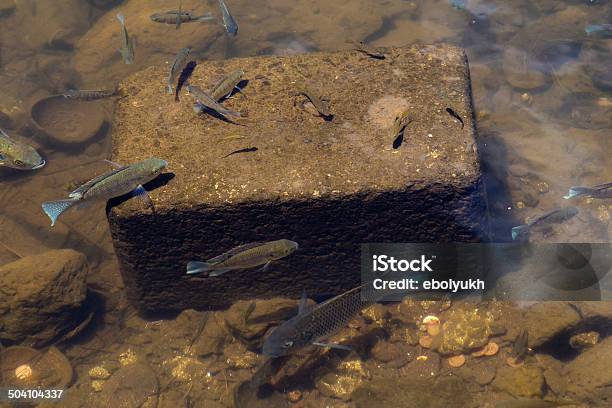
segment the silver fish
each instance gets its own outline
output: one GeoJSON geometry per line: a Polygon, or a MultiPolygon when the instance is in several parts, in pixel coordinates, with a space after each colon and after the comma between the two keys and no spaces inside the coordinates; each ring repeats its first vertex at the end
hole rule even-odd
{"type": "Polygon", "coordinates": [[[224,0],[219,0],[219,5],[222,15],[223,25],[227,33],[233,36],[236,36],[238,31],[238,26],[236,22],[230,12],[224,0]]]}
{"type": "Polygon", "coordinates": [[[12,139],[12,138],[0,128],[0,166],[21,170],[33,170],[42,168],[46,163],[32,146],[12,139]]]}
{"type": "Polygon", "coordinates": [[[132,64],[134,61],[134,40],[129,37],[127,29],[125,25],[125,18],[122,13],[118,13],[116,16],[121,25],[121,40],[122,44],[119,50],[120,54],[121,54],[125,64],[132,64]]]}
{"type": "Polygon", "coordinates": [[[265,243],[252,243],[239,246],[223,254],[204,262],[192,261],[187,264],[187,274],[193,274],[206,273],[210,276],[218,276],[230,271],[251,268],[263,265],[263,270],[273,261],[286,257],[295,251],[298,247],[297,243],[286,239],[282,239],[265,243]]]}
{"type": "Polygon", "coordinates": [[[210,93],[211,97],[216,101],[219,101],[231,93],[235,89],[241,90],[237,86],[240,82],[244,74],[244,70],[236,70],[231,72],[226,76],[220,79],[213,87],[210,93]]]}
{"type": "Polygon", "coordinates": [[[76,189],[69,194],[69,199],[46,202],[42,204],[42,208],[45,213],[51,220],[51,226],[54,226],[59,216],[69,208],[78,203],[97,201],[106,201],[112,198],[121,196],[132,192],[136,195],[147,194],[142,185],[156,178],[163,170],[168,165],[166,161],[156,158],[151,158],[126,166],[120,167],[97,177],[89,181],[76,189]]]}
{"type": "Polygon", "coordinates": [[[174,61],[171,67],[167,80],[167,85],[168,93],[171,94],[173,93],[173,84],[184,67],[191,52],[191,48],[187,47],[181,49],[176,56],[174,61]]]}
{"type": "MultiPolygon", "coordinates": [[[[372,282],[368,282],[317,305],[311,306],[306,306],[306,298],[304,294],[299,305],[298,314],[275,328],[265,340],[262,351],[264,355],[275,358],[291,354],[306,346],[311,345],[344,349],[351,349],[345,346],[320,342],[324,339],[332,335],[347,324],[353,317],[363,309],[381,300],[390,293],[386,291],[378,291],[373,288],[372,282]]],[[[415,279],[422,279],[425,275],[415,275],[415,279]]]]}
{"type": "Polygon", "coordinates": [[[566,199],[570,199],[575,197],[584,196],[603,199],[608,198],[612,198],[612,183],[606,183],[590,187],[574,186],[570,188],[567,195],[562,198],[566,199]]]}
{"type": "Polygon", "coordinates": [[[557,209],[536,218],[526,224],[518,226],[512,228],[512,239],[515,240],[521,236],[526,236],[533,227],[543,227],[552,224],[565,222],[578,214],[579,210],[575,207],[564,207],[566,208],[557,209]]]}
{"type": "Polygon", "coordinates": [[[63,95],[65,98],[78,100],[89,101],[101,99],[116,96],[120,93],[118,89],[106,90],[82,90],[72,89],[67,91],[63,95]]]}
{"type": "Polygon", "coordinates": [[[188,85],[187,88],[190,94],[196,99],[196,103],[194,105],[194,112],[200,113],[206,108],[211,109],[219,113],[224,116],[231,116],[239,118],[241,115],[240,113],[228,109],[222,106],[209,95],[197,86],[192,85],[188,85]]]}

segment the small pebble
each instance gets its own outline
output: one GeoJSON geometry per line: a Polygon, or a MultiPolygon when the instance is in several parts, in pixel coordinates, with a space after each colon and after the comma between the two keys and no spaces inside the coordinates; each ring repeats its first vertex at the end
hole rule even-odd
{"type": "Polygon", "coordinates": [[[102,380],[108,379],[111,375],[111,374],[108,370],[103,367],[99,366],[91,368],[88,373],[91,379],[95,379],[102,380]]]}
{"type": "Polygon", "coordinates": [[[95,392],[99,392],[103,389],[105,381],[99,380],[95,380],[91,382],[91,386],[92,388],[95,392]]]}
{"type": "Polygon", "coordinates": [[[459,355],[448,358],[448,362],[449,366],[453,368],[457,368],[460,367],[465,364],[466,360],[465,356],[463,355],[459,355]]]}
{"type": "Polygon", "coordinates": [[[440,321],[438,317],[433,315],[429,315],[425,317],[424,316],[422,323],[428,325],[436,324],[440,324],[440,321]]]}

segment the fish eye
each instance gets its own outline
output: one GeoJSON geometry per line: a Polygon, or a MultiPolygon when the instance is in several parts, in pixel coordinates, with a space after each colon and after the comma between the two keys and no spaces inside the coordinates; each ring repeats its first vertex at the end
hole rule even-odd
{"type": "Polygon", "coordinates": [[[17,166],[21,167],[24,166],[25,163],[20,160],[16,159],[13,163],[17,166]]]}
{"type": "Polygon", "coordinates": [[[293,345],[293,341],[287,341],[281,346],[286,349],[288,348],[291,348],[293,345]]]}

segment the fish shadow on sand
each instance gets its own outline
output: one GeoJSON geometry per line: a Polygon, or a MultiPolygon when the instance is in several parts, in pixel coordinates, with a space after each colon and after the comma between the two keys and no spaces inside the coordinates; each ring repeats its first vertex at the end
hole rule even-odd
{"type": "MultiPolygon", "coordinates": [[[[153,180],[143,185],[144,189],[148,192],[152,191],[169,183],[175,176],[175,174],[171,172],[166,172],[168,173],[163,173],[153,180]]],[[[138,199],[131,193],[129,193],[124,195],[110,199],[107,203],[106,210],[107,215],[113,207],[118,206],[122,204],[131,199],[138,199]]],[[[147,200],[138,200],[143,201],[143,205],[147,200]]]]}
{"type": "MultiPolygon", "coordinates": [[[[222,121],[226,123],[240,126],[244,126],[246,127],[247,125],[240,123],[234,121],[229,119],[213,109],[207,107],[203,107],[205,108],[201,111],[200,115],[205,114],[209,115],[214,118],[222,121]]],[[[240,117],[243,118],[245,117],[240,117]]]]}

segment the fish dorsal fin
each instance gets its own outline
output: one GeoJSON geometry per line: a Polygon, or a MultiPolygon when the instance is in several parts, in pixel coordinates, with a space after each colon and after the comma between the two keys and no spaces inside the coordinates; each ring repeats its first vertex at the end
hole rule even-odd
{"type": "Polygon", "coordinates": [[[241,252],[263,245],[263,243],[259,242],[250,243],[237,246],[222,254],[216,257],[207,260],[207,263],[214,264],[220,263],[241,252]]]}
{"type": "Polygon", "coordinates": [[[612,183],[603,183],[605,184],[600,184],[593,187],[594,189],[599,190],[603,190],[607,189],[612,188],[612,183]]]}
{"type": "Polygon", "coordinates": [[[76,189],[70,193],[69,197],[82,196],[92,187],[99,182],[111,176],[124,170],[127,167],[122,167],[113,170],[109,172],[105,173],[90,180],[76,189]]]}

